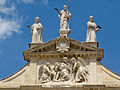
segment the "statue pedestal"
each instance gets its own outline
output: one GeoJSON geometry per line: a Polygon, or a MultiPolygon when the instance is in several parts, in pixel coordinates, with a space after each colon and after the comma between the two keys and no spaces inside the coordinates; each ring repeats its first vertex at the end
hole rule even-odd
{"type": "Polygon", "coordinates": [[[71,30],[69,29],[60,29],[59,32],[59,36],[63,38],[66,37],[68,37],[71,32],[71,30]]]}
{"type": "Polygon", "coordinates": [[[99,47],[99,43],[97,42],[85,42],[85,44],[90,45],[95,47],[99,47]]]}
{"type": "Polygon", "coordinates": [[[29,47],[31,48],[41,45],[43,43],[33,43],[29,44],[29,47]]]}

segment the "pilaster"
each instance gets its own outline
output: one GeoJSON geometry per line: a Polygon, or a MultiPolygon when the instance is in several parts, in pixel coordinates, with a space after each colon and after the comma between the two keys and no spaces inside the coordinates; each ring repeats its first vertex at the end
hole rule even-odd
{"type": "Polygon", "coordinates": [[[90,68],[88,69],[90,69],[89,73],[90,77],[90,84],[96,84],[97,82],[97,75],[96,71],[97,69],[97,65],[96,58],[91,58],[90,61],[90,68]]]}
{"type": "Polygon", "coordinates": [[[29,65],[27,69],[26,68],[26,73],[25,77],[26,81],[26,84],[36,84],[36,79],[37,75],[36,77],[37,73],[37,60],[31,60],[29,65]]]}

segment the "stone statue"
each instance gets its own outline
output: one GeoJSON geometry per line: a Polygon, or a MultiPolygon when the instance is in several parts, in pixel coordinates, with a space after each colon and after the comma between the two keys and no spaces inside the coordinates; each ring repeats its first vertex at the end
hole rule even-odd
{"type": "Polygon", "coordinates": [[[64,10],[62,10],[58,16],[60,20],[60,29],[69,29],[69,26],[68,21],[69,21],[71,17],[71,13],[67,10],[67,5],[64,5],[64,10]]]}
{"type": "Polygon", "coordinates": [[[43,27],[41,23],[39,21],[39,17],[36,17],[35,19],[35,23],[31,26],[32,38],[32,43],[42,43],[42,35],[43,27]]]}
{"type": "Polygon", "coordinates": [[[98,30],[98,28],[94,21],[94,20],[93,16],[90,16],[90,21],[88,21],[87,26],[87,35],[86,42],[96,42],[96,33],[98,30]]]}

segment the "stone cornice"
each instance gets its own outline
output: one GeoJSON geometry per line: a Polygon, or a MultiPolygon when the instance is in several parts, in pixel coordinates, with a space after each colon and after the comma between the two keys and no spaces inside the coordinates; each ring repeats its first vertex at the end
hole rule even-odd
{"type": "Polygon", "coordinates": [[[63,52],[59,52],[56,47],[56,45],[60,42],[62,41],[59,38],[52,40],[42,44],[38,44],[38,47],[35,43],[35,47],[33,47],[23,52],[24,56],[24,59],[28,61],[31,61],[29,60],[33,59],[37,60],[50,58],[53,59],[59,59],[64,57],[65,56],[69,57],[67,58],[72,57],[76,57],[89,58],[87,59],[92,58],[96,58],[97,60],[101,60],[103,57],[103,49],[101,49],[96,46],[98,46],[97,44],[99,43],[95,42],[91,43],[93,42],[88,43],[90,42],[81,42],[68,38],[63,41],[66,42],[66,40],[69,41],[69,46],[68,51],[63,52]]]}

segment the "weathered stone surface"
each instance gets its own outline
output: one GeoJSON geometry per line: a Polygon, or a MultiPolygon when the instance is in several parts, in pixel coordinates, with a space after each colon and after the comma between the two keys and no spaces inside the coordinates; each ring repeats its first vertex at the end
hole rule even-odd
{"type": "Polygon", "coordinates": [[[100,88],[102,88],[101,90],[113,90],[109,87],[115,88],[113,89],[118,90],[120,89],[120,76],[115,74],[103,66],[103,65],[98,61],[102,59],[103,55],[103,50],[95,46],[91,43],[81,42],[75,40],[69,39],[67,39],[69,44],[69,47],[67,51],[63,52],[59,52],[57,47],[57,43],[56,42],[60,41],[59,43],[63,42],[58,39],[55,39],[48,42],[41,44],[39,44],[29,49],[24,51],[24,54],[25,60],[29,61],[28,64],[19,71],[11,76],[4,79],[0,80],[0,89],[4,90],[8,90],[13,88],[13,90],[38,90],[57,89],[61,89],[70,90],[71,87],[71,90],[75,89],[76,90],[93,90],[90,88],[94,88],[96,90],[100,90],[100,88]],[[45,67],[45,71],[47,70],[49,71],[48,75],[51,77],[43,75],[44,71],[43,73],[42,65],[43,66],[45,67]],[[77,59],[79,64],[78,63],[77,69],[72,69],[71,67],[77,67],[74,65],[77,65],[77,59]],[[48,80],[44,82],[45,77],[50,78],[50,81],[48,78],[48,80]],[[41,83],[41,77],[44,77],[43,81],[41,83]],[[52,72],[54,72],[55,77],[52,76],[52,72]],[[60,66],[60,67],[62,69],[56,68],[60,66]],[[79,69],[80,66],[80,72],[78,71],[79,69]],[[48,67],[50,64],[50,66],[48,69],[48,67]],[[73,77],[75,74],[75,78],[73,77]],[[48,61],[49,63],[49,65],[48,65],[48,61]]]}
{"type": "MultiPolygon", "coordinates": [[[[67,10],[66,6],[64,6],[64,10],[61,11],[59,17],[61,20],[60,25],[60,29],[59,34],[60,32],[60,37],[50,41],[43,43],[42,42],[42,31],[38,36],[38,32],[36,35],[36,30],[42,30],[42,25],[40,25],[39,20],[37,17],[35,21],[38,23],[33,24],[32,28],[31,26],[32,33],[35,33],[32,38],[32,42],[30,45],[29,43],[30,49],[23,51],[24,59],[29,63],[26,65],[20,70],[14,74],[8,77],[1,80],[0,81],[0,90],[114,90],[120,90],[120,76],[115,74],[105,67],[100,63],[103,57],[103,49],[99,48],[98,46],[98,42],[96,42],[96,34],[95,36],[96,24],[92,21],[87,24],[93,24],[93,27],[89,26],[88,29],[89,34],[88,32],[87,42],[80,42],[69,38],[70,31],[68,23],[68,21],[71,17],[71,13],[67,10]],[[92,34],[91,35],[91,30],[94,30],[94,34],[92,34]]],[[[93,17],[92,18],[91,20],[93,20],[93,17]]]]}

